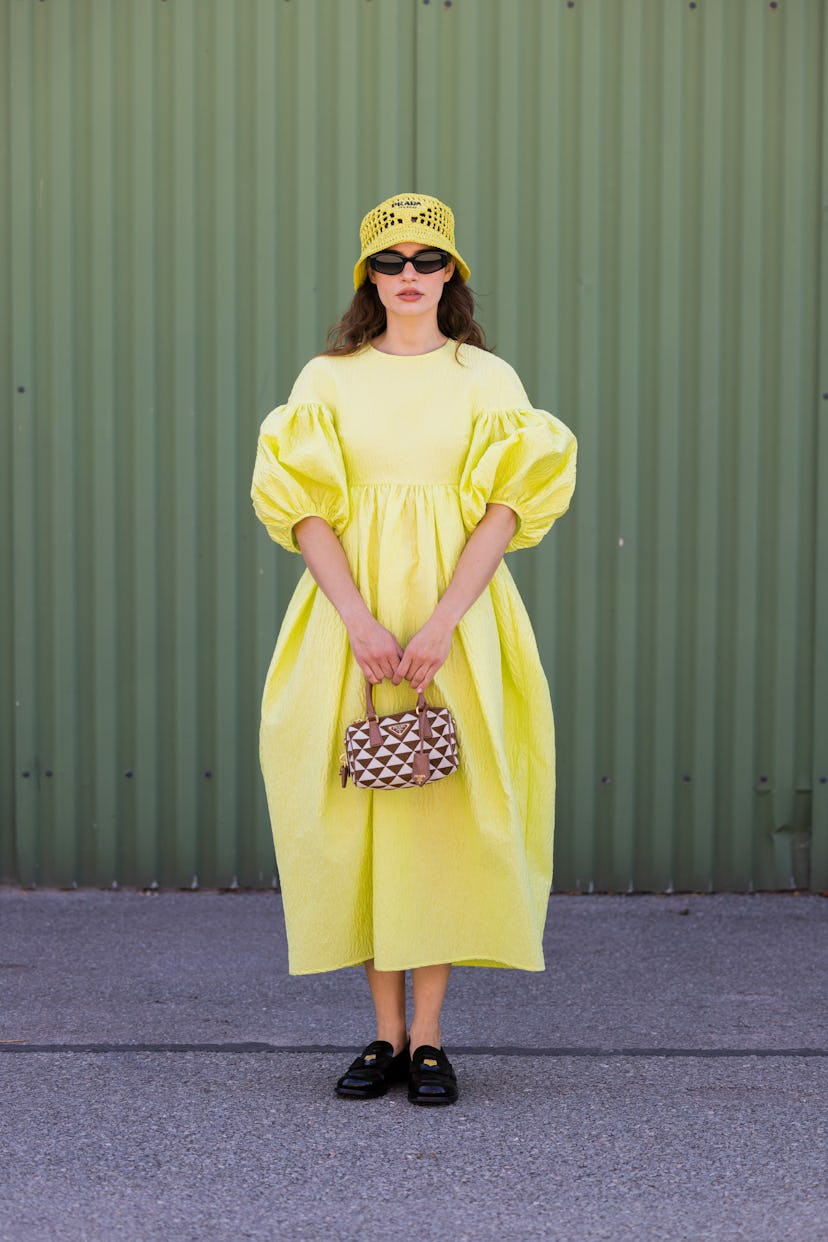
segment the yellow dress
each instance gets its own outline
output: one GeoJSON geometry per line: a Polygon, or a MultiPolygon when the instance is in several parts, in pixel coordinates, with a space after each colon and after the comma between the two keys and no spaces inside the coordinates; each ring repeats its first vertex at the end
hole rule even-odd
{"type": "MultiPolygon", "coordinates": [[[[488,587],[461,619],[448,656],[426,695],[431,704],[448,706],[457,720],[459,771],[423,788],[377,791],[341,786],[338,771],[346,726],[364,714],[364,682],[340,617],[306,570],[284,616],[264,688],[260,750],[284,902],[291,974],[334,970],[373,958],[377,969],[393,970],[440,963],[543,969],[542,936],[551,884],[555,773],[554,730],[549,692],[528,616],[507,566],[501,563],[488,587]]],[[[252,491],[254,509],[275,542],[298,552],[292,527],[309,514],[325,518],[341,541],[358,588],[373,615],[405,645],[430,615],[449,582],[465,542],[491,502],[509,505],[519,520],[510,550],[535,545],[568,506],[575,480],[576,440],[554,416],[532,408],[517,375],[505,361],[478,349],[449,342],[434,353],[390,357],[370,347],[351,357],[316,357],[303,369],[286,404],[269,413],[261,428],[252,491]]],[[[380,715],[414,705],[412,688],[385,682],[374,689],[380,715]]]]}

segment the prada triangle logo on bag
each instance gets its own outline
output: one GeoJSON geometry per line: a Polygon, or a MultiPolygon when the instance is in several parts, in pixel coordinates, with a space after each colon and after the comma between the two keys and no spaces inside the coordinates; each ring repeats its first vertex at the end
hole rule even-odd
{"type": "Polygon", "coordinates": [[[391,732],[396,736],[402,738],[410,729],[414,722],[410,722],[388,723],[386,726],[387,731],[391,732]]]}

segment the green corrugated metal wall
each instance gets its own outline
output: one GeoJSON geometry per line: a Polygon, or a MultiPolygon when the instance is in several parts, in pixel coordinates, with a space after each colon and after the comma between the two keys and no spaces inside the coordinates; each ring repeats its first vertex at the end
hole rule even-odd
{"type": "Polygon", "coordinates": [[[821,0],[453,0],[4,0],[0,7],[2,393],[0,608],[0,861],[3,879],[28,884],[271,884],[274,865],[257,762],[258,699],[278,622],[299,567],[257,528],[247,500],[256,430],[347,300],[359,216],[382,196],[416,187],[451,201],[492,342],[519,369],[534,400],[569,422],[581,439],[581,477],[573,511],[539,550],[513,558],[551,680],[558,724],[559,787],[556,888],[619,889],[828,887],[828,256],[823,218],[828,205],[828,25],[821,0]]]}

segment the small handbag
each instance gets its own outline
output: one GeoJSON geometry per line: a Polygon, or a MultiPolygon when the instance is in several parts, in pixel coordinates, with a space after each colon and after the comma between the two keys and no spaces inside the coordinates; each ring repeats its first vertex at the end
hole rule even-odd
{"type": "Polygon", "coordinates": [[[449,775],[458,768],[458,760],[455,721],[447,708],[432,708],[427,705],[423,692],[419,692],[416,708],[378,718],[374,709],[372,684],[366,680],[366,719],[357,720],[345,730],[345,753],[340,770],[342,788],[346,787],[349,775],[357,787],[375,789],[398,789],[432,783],[449,775]]]}

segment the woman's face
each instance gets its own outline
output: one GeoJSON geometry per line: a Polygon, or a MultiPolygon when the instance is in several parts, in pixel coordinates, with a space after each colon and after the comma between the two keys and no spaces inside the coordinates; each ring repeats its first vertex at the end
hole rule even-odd
{"type": "MultiPolygon", "coordinates": [[[[446,267],[433,273],[423,274],[416,272],[412,264],[406,264],[402,272],[396,275],[384,275],[368,268],[369,279],[376,285],[379,298],[386,310],[386,314],[409,318],[427,315],[436,316],[437,307],[445,285],[455,270],[454,260],[450,259],[446,267]]],[[[389,249],[409,258],[424,250],[434,251],[435,247],[412,242],[408,243],[394,243],[389,249]]]]}

